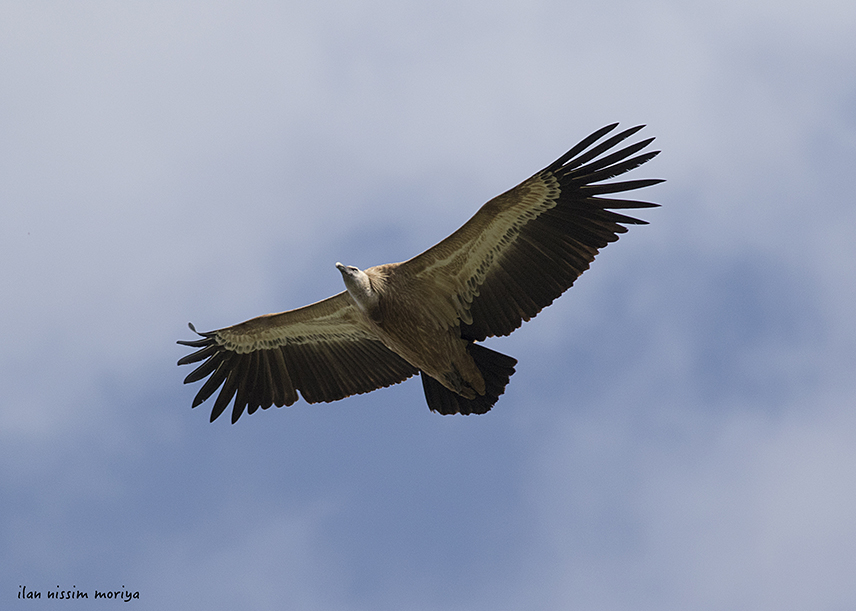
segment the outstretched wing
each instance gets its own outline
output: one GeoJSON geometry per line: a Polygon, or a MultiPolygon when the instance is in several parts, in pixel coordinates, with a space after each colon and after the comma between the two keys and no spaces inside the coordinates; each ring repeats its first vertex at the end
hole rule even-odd
{"type": "Polygon", "coordinates": [[[657,155],[659,151],[638,154],[653,138],[634,143],[609,154],[604,154],[644,126],[631,128],[597,143],[618,125],[613,124],[596,131],[546,168],[512,189],[489,201],[461,228],[427,251],[401,264],[403,271],[438,288],[447,301],[440,307],[460,320],[463,338],[480,341],[489,336],[507,335],[534,316],[569,288],[590,265],[598,251],[628,229],[623,225],[647,223],[609,210],[655,207],[659,204],[602,196],[647,187],[663,181],[654,179],[606,183],[602,182],[636,168],[657,155]]]}
{"type": "Polygon", "coordinates": [[[303,308],[258,317],[230,327],[199,334],[202,339],[177,343],[199,349],[177,361],[179,365],[202,362],[183,382],[190,383],[209,377],[195,396],[192,407],[200,405],[222,386],[211,413],[212,423],[235,397],[231,421],[235,423],[245,409],[250,415],[260,408],[288,406],[298,399],[298,389],[308,403],[333,401],[355,394],[363,393],[400,382],[417,373],[417,369],[386,347],[361,322],[354,303],[346,291],[303,308]]]}

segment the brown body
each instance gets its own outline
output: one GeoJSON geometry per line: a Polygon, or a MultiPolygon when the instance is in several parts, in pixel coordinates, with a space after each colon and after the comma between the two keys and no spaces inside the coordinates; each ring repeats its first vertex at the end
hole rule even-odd
{"type": "Polygon", "coordinates": [[[382,343],[419,370],[439,381],[446,388],[468,399],[486,393],[484,380],[473,359],[467,351],[468,342],[461,337],[458,324],[449,324],[448,320],[437,316],[437,310],[423,306],[431,300],[429,287],[411,275],[400,272],[401,264],[387,264],[364,270],[370,280],[371,286],[379,295],[378,303],[366,313],[365,319],[382,343]]]}

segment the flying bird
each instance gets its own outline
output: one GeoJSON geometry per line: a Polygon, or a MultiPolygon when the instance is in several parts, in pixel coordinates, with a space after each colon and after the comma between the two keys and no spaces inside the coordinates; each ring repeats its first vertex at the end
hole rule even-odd
{"type": "Polygon", "coordinates": [[[178,360],[179,366],[204,361],[184,379],[185,384],[207,379],[194,397],[192,408],[203,403],[222,386],[209,418],[213,423],[234,400],[231,419],[234,424],[243,413],[295,404],[299,391],[308,403],[329,402],[395,384],[420,373],[428,408],[442,414],[483,414],[490,410],[504,391],[518,361],[479,344],[488,337],[508,335],[559,297],[589,266],[598,252],[632,224],[647,223],[611,210],[655,207],[659,204],[603,196],[635,190],[663,182],[659,178],[604,183],[654,158],[660,151],[640,152],[653,141],[653,137],[613,150],[644,126],[639,125],[603,139],[618,126],[617,122],[593,133],[540,172],[482,206],[462,227],[428,250],[404,262],[380,265],[363,270],[336,262],[346,290],[324,300],[293,310],[260,316],[233,326],[198,334],[201,339],[177,342],[198,350],[178,360]]]}

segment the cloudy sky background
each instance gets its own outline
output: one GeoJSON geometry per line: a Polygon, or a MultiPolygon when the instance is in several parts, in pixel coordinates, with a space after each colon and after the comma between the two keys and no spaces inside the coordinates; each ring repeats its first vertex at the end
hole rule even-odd
{"type": "Polygon", "coordinates": [[[1,2],[0,7],[0,338],[0,567],[0,607],[16,608],[18,588],[140,591],[139,609],[493,610],[498,609],[850,609],[856,607],[856,197],[856,6],[849,0],[762,2],[337,2],[1,2]],[[343,289],[335,260],[364,267],[409,258],[453,231],[485,201],[542,168],[591,131],[613,121],[644,123],[663,153],[633,175],[668,179],[644,195],[664,205],[604,252],[571,291],[512,336],[487,344],[521,360],[507,392],[486,417],[442,417],[428,412],[418,380],[332,404],[305,404],[209,425],[210,405],[190,410],[195,387],[181,385],[189,369],[176,367],[189,319],[205,330],[309,303],[343,289]]]}

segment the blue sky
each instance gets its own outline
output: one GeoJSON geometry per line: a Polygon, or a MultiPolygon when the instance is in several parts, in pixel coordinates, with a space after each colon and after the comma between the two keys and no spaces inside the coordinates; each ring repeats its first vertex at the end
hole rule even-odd
{"type": "MultiPolygon", "coordinates": [[[[340,2],[244,2],[0,3],[0,198],[0,324],[3,401],[0,411],[0,606],[14,608],[19,590],[138,590],[135,608],[400,610],[509,609],[842,609],[856,607],[856,322],[856,197],[856,7],[848,1],[756,2],[340,2]],[[362,267],[409,258],[452,232],[486,201],[544,167],[592,130],[611,122],[643,124],[663,153],[635,175],[668,179],[645,194],[662,205],[602,254],[569,292],[512,336],[487,344],[521,361],[496,409],[481,417],[442,417],[428,412],[418,380],[332,404],[306,404],[208,424],[208,407],[189,409],[196,387],[183,386],[176,339],[190,339],[188,320],[205,330],[308,303],[343,290],[336,260],[362,267]]],[[[45,598],[27,608],[54,608],[45,598]]]]}

